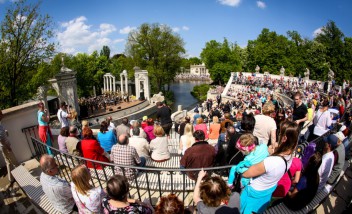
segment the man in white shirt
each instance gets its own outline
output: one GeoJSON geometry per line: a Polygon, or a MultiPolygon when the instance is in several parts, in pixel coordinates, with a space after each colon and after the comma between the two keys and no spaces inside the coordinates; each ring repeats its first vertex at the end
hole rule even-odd
{"type": "Polygon", "coordinates": [[[57,113],[57,117],[61,124],[61,128],[66,127],[70,126],[69,125],[69,120],[68,120],[71,116],[71,114],[69,113],[67,113],[67,106],[68,106],[65,101],[61,102],[60,108],[57,113]]]}
{"type": "Polygon", "coordinates": [[[58,166],[52,156],[45,154],[40,158],[40,164],[42,171],[40,178],[40,182],[42,186],[44,192],[53,206],[56,210],[62,213],[72,213],[72,211],[78,211],[74,201],[69,183],[66,181],[57,177],[59,171],[58,166]]]}
{"type": "Polygon", "coordinates": [[[334,142],[330,141],[329,140],[326,136],[323,140],[324,140],[325,144],[324,150],[324,154],[322,157],[322,161],[321,165],[318,170],[319,175],[320,179],[318,190],[318,191],[322,190],[327,182],[329,177],[331,174],[334,163],[334,155],[332,151],[336,144],[334,146],[334,142]]]}
{"type": "Polygon", "coordinates": [[[142,157],[149,158],[150,156],[150,147],[148,141],[147,142],[146,138],[140,137],[140,128],[138,127],[134,127],[132,130],[132,136],[129,140],[129,145],[135,148],[139,156],[142,157]]]}
{"type": "Polygon", "coordinates": [[[260,144],[268,144],[268,143],[270,139],[273,146],[276,142],[276,130],[277,128],[275,120],[271,117],[269,116],[275,111],[275,107],[272,102],[269,102],[264,105],[262,110],[263,114],[264,115],[256,115],[255,118],[255,125],[253,133],[254,136],[258,137],[259,143],[260,144]]]}

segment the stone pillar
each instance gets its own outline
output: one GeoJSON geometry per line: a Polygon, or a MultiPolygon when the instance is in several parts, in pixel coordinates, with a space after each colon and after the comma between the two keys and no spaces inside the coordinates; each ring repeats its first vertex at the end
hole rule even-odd
{"type": "Polygon", "coordinates": [[[103,76],[104,88],[103,92],[105,92],[106,88],[106,78],[107,77],[103,76]]]}
{"type": "Polygon", "coordinates": [[[115,80],[116,82],[115,78],[116,79],[114,75],[113,77],[113,91],[115,94],[116,90],[116,83],[115,80]]]}
{"type": "Polygon", "coordinates": [[[128,88],[128,81],[127,74],[125,74],[125,84],[127,97],[129,95],[128,88]]]}
{"type": "Polygon", "coordinates": [[[53,87],[56,91],[59,97],[60,102],[65,101],[69,105],[71,105],[77,112],[79,116],[80,112],[78,101],[77,88],[76,72],[72,71],[73,70],[66,68],[63,64],[63,66],[58,74],[57,75],[56,74],[54,79],[49,80],[49,82],[51,82],[53,87]]]}
{"type": "Polygon", "coordinates": [[[121,92],[121,96],[123,96],[124,92],[123,86],[124,88],[123,81],[123,75],[121,72],[120,77],[120,82],[121,92]]]}

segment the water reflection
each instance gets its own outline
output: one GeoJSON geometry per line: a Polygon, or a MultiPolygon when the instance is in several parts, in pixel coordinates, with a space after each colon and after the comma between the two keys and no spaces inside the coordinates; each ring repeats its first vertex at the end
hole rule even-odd
{"type": "Polygon", "coordinates": [[[176,82],[175,82],[170,85],[170,90],[174,92],[175,101],[171,107],[173,112],[177,110],[178,105],[182,105],[182,109],[190,109],[190,108],[195,106],[198,102],[198,100],[192,96],[190,92],[192,91],[194,86],[204,84],[210,84],[210,82],[200,81],[192,81],[180,80],[176,82]]]}

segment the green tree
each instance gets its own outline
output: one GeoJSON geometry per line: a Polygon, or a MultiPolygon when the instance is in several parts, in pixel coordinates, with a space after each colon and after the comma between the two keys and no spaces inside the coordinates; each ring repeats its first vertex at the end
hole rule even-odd
{"type": "Polygon", "coordinates": [[[214,40],[207,42],[205,47],[201,53],[201,58],[204,63],[209,70],[210,76],[213,81],[220,84],[225,82],[229,79],[231,71],[232,72],[240,71],[242,67],[240,57],[240,53],[237,51],[238,47],[229,43],[227,39],[225,38],[222,44],[214,40]]]}
{"type": "Polygon", "coordinates": [[[28,99],[35,94],[34,89],[28,85],[32,82],[31,79],[37,77],[36,74],[40,63],[48,59],[53,55],[54,49],[54,44],[49,41],[52,36],[52,23],[50,17],[47,15],[41,15],[39,12],[40,3],[33,4],[29,4],[24,0],[20,0],[14,2],[8,9],[1,24],[0,61],[0,68],[1,72],[0,83],[0,94],[1,104],[7,107],[16,105],[20,102],[28,99]]]}
{"type": "Polygon", "coordinates": [[[318,34],[315,39],[318,42],[324,45],[327,51],[326,54],[327,60],[329,63],[330,67],[335,73],[335,79],[336,79],[338,83],[342,83],[344,71],[343,68],[343,58],[344,42],[343,44],[344,35],[340,29],[337,26],[334,21],[329,21],[326,26],[325,25],[322,29],[322,33],[318,34]]]}
{"type": "Polygon", "coordinates": [[[108,59],[110,59],[110,48],[107,46],[103,46],[103,47],[100,53],[100,56],[104,56],[108,59]]]}
{"type": "Polygon", "coordinates": [[[172,81],[180,67],[182,56],[185,52],[184,43],[180,36],[174,33],[170,27],[158,24],[148,24],[144,23],[136,30],[131,32],[128,37],[128,41],[126,45],[126,52],[128,56],[133,58],[135,65],[136,65],[143,69],[147,69],[151,78],[151,86],[153,92],[162,91],[165,84],[168,84],[172,81]]]}

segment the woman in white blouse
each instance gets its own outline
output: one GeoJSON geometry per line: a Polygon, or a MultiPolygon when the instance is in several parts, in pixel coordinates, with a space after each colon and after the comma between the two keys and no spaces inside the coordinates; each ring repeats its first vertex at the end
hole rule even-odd
{"type": "Polygon", "coordinates": [[[332,121],[330,113],[328,110],[329,106],[329,101],[325,99],[322,103],[322,108],[319,109],[315,115],[314,119],[313,120],[314,125],[315,125],[313,133],[310,133],[310,135],[308,139],[308,143],[309,142],[321,136],[327,132],[332,123],[332,121]]]}

